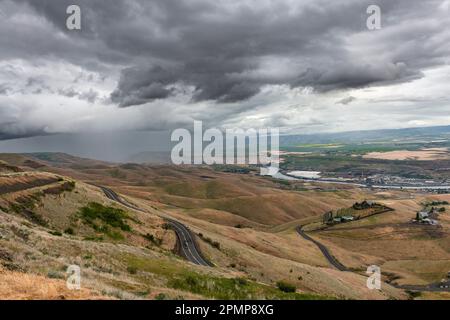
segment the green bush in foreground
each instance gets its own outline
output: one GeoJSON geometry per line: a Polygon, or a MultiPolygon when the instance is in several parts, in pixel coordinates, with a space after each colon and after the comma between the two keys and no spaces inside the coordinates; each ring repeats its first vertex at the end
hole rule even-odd
{"type": "Polygon", "coordinates": [[[95,202],[91,202],[86,206],[80,209],[79,213],[83,221],[89,225],[95,230],[99,232],[104,233],[108,235],[112,238],[119,240],[123,238],[119,231],[110,230],[110,228],[117,228],[123,231],[129,232],[132,228],[125,222],[129,218],[125,211],[121,209],[112,207],[107,207],[95,202]]]}
{"type": "Polygon", "coordinates": [[[296,292],[296,286],[292,284],[288,283],[284,281],[278,281],[277,284],[278,289],[279,289],[284,292],[289,293],[296,292]]]}

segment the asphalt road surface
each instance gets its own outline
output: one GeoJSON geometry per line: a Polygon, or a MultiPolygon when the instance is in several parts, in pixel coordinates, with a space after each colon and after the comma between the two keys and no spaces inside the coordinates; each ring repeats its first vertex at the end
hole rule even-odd
{"type": "Polygon", "coordinates": [[[342,264],[329,252],[328,248],[319,242],[315,240],[309,236],[302,230],[302,226],[297,226],[296,230],[299,234],[301,236],[305,239],[314,243],[320,249],[324,256],[332,266],[341,271],[348,271],[348,269],[342,264]]]}
{"type": "MultiPolygon", "coordinates": [[[[176,220],[165,218],[166,222],[172,227],[175,232],[177,236],[178,245],[180,250],[179,251],[182,256],[191,262],[198,265],[207,266],[211,267],[213,265],[205,259],[202,256],[192,233],[186,226],[176,220]]],[[[117,193],[110,189],[106,187],[101,186],[97,186],[103,191],[106,197],[123,205],[129,208],[143,212],[145,211],[134,205],[129,203],[121,198],[117,193]]]]}
{"type": "MultiPolygon", "coordinates": [[[[193,236],[192,232],[184,225],[176,220],[165,218],[168,224],[172,227],[176,234],[181,255],[194,264],[205,266],[214,266],[209,262],[203,258],[193,236]]],[[[307,240],[312,242],[319,248],[326,259],[332,266],[341,271],[347,271],[349,270],[331,254],[328,248],[308,235],[302,230],[302,226],[298,226],[296,230],[300,236],[307,240]]],[[[405,290],[417,291],[450,292],[450,281],[442,283],[434,283],[427,285],[400,285],[390,284],[393,286],[405,290]]],[[[108,198],[121,204],[129,208],[143,212],[145,211],[134,205],[129,203],[121,198],[119,195],[109,188],[98,186],[108,198]]]]}
{"type": "Polygon", "coordinates": [[[180,252],[185,258],[194,263],[199,265],[208,266],[213,266],[211,263],[203,258],[192,234],[190,230],[184,225],[177,221],[170,219],[166,219],[167,223],[171,226],[176,233],[178,241],[180,248],[180,252]]]}
{"type": "MultiPolygon", "coordinates": [[[[391,286],[401,289],[405,290],[416,291],[444,292],[450,292],[450,280],[439,283],[433,283],[426,285],[398,285],[390,283],[391,286]]],[[[341,271],[350,271],[346,267],[335,258],[330,252],[326,246],[315,240],[309,236],[302,230],[302,226],[297,226],[296,230],[299,234],[301,236],[305,239],[312,242],[317,245],[327,260],[332,265],[337,269],[341,271]]]]}

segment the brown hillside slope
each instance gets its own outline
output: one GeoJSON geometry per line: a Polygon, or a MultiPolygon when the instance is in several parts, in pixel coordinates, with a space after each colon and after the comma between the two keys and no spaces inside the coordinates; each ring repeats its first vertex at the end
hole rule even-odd
{"type": "MultiPolygon", "coordinates": [[[[95,184],[101,184],[113,187],[121,193],[155,202],[186,209],[192,209],[191,215],[198,213],[206,219],[214,219],[214,214],[208,217],[208,213],[217,212],[224,212],[234,216],[236,221],[244,219],[251,222],[255,225],[270,227],[294,220],[321,214],[326,211],[339,206],[351,205],[351,191],[325,192],[312,191],[307,193],[285,190],[280,190],[278,183],[253,174],[235,174],[219,172],[207,167],[188,167],[133,165],[122,165],[105,168],[93,168],[75,169],[71,167],[63,168],[49,168],[51,171],[95,184]],[[200,211],[204,209],[210,209],[210,211],[200,211]],[[344,197],[341,193],[347,193],[344,197]]],[[[221,219],[216,219],[215,223],[221,223],[221,219]]]]}
{"type": "Polygon", "coordinates": [[[105,299],[106,297],[87,289],[75,290],[69,290],[66,285],[66,282],[62,280],[50,279],[42,276],[7,270],[1,267],[0,268],[0,298],[4,300],[92,300],[105,299]]]}
{"type": "MultiPolygon", "coordinates": [[[[232,298],[244,293],[248,297],[261,298],[273,296],[280,298],[284,297],[275,287],[276,281],[287,280],[296,285],[299,293],[313,294],[355,299],[401,299],[406,297],[401,291],[388,286],[380,292],[367,289],[364,276],[353,273],[344,273],[331,269],[316,247],[298,237],[290,228],[276,233],[269,231],[280,222],[320,214],[323,209],[350,203],[352,198],[361,196],[353,191],[343,191],[322,193],[317,191],[306,193],[282,190],[273,181],[260,177],[216,172],[208,168],[190,168],[126,166],[84,169],[50,168],[64,179],[55,185],[75,180],[75,189],[54,194],[45,192],[49,185],[6,194],[0,197],[9,203],[39,190],[43,195],[27,203],[27,208],[47,223],[41,225],[11,210],[8,214],[0,214],[0,231],[4,236],[0,244],[14,254],[14,263],[25,269],[41,274],[61,274],[66,266],[74,263],[82,266],[86,276],[86,285],[100,292],[120,298],[153,298],[160,294],[170,298],[232,298]],[[173,255],[171,251],[175,243],[174,233],[164,228],[163,215],[175,216],[198,234],[197,240],[203,252],[217,267],[209,268],[195,266],[173,255]],[[125,211],[131,231],[94,229],[80,217],[78,210],[92,202],[125,211]],[[238,199],[254,199],[281,204],[291,197],[295,199],[283,209],[270,215],[275,203],[258,212],[250,207],[238,206],[235,212],[207,208],[203,205],[215,205],[221,201],[234,201],[238,199]],[[80,177],[90,183],[107,185],[147,212],[140,212],[128,209],[106,198],[100,189],[80,181],[80,177]],[[186,281],[178,282],[189,273],[201,283],[215,283],[216,288],[213,292],[180,286],[186,281]],[[199,208],[187,209],[162,201],[163,196],[179,197],[192,204],[198,204],[199,208]],[[222,291],[237,277],[247,279],[249,285],[246,290],[257,290],[246,293],[245,288],[234,291],[222,291]],[[192,183],[197,190],[190,191],[186,184],[192,183]],[[147,233],[154,236],[155,243],[145,237],[147,233]],[[293,213],[286,213],[290,204],[293,213]],[[243,226],[236,229],[235,221],[243,226]],[[260,223],[265,218],[268,225],[260,223]],[[70,234],[65,232],[68,228],[72,229],[70,234]],[[255,214],[245,217],[246,212],[255,214]],[[220,246],[212,246],[215,241],[220,246]]],[[[50,174],[38,172],[24,172],[28,175],[50,174]]]]}

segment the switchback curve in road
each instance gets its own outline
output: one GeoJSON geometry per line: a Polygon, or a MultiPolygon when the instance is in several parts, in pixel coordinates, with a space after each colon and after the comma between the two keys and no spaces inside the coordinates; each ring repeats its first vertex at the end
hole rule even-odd
{"type": "MultiPolygon", "coordinates": [[[[194,264],[211,267],[214,265],[205,259],[202,255],[195,240],[194,236],[187,226],[173,219],[164,218],[166,221],[172,228],[175,232],[177,236],[177,240],[180,254],[185,258],[194,264]]],[[[121,198],[118,194],[111,189],[103,186],[97,186],[102,190],[106,197],[127,207],[131,209],[136,210],[143,212],[147,212],[134,205],[129,203],[121,198]]]]}

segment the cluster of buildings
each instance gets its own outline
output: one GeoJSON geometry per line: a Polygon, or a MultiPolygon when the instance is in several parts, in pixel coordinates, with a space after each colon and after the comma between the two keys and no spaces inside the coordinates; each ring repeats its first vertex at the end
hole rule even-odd
{"type": "Polygon", "coordinates": [[[433,207],[431,210],[427,211],[422,210],[422,211],[417,212],[416,217],[413,221],[414,222],[430,225],[438,225],[438,221],[436,220],[437,214],[436,210],[433,207]]]}
{"type": "Polygon", "coordinates": [[[436,181],[428,179],[410,178],[392,175],[384,174],[376,174],[369,176],[364,180],[368,184],[381,184],[379,185],[388,184],[395,184],[416,185],[434,185],[438,183],[436,181]]]}
{"type": "Polygon", "coordinates": [[[351,215],[336,215],[332,212],[334,211],[328,211],[330,212],[326,212],[323,216],[323,223],[326,224],[331,225],[335,224],[340,223],[350,222],[355,220],[355,217],[351,215]]]}

